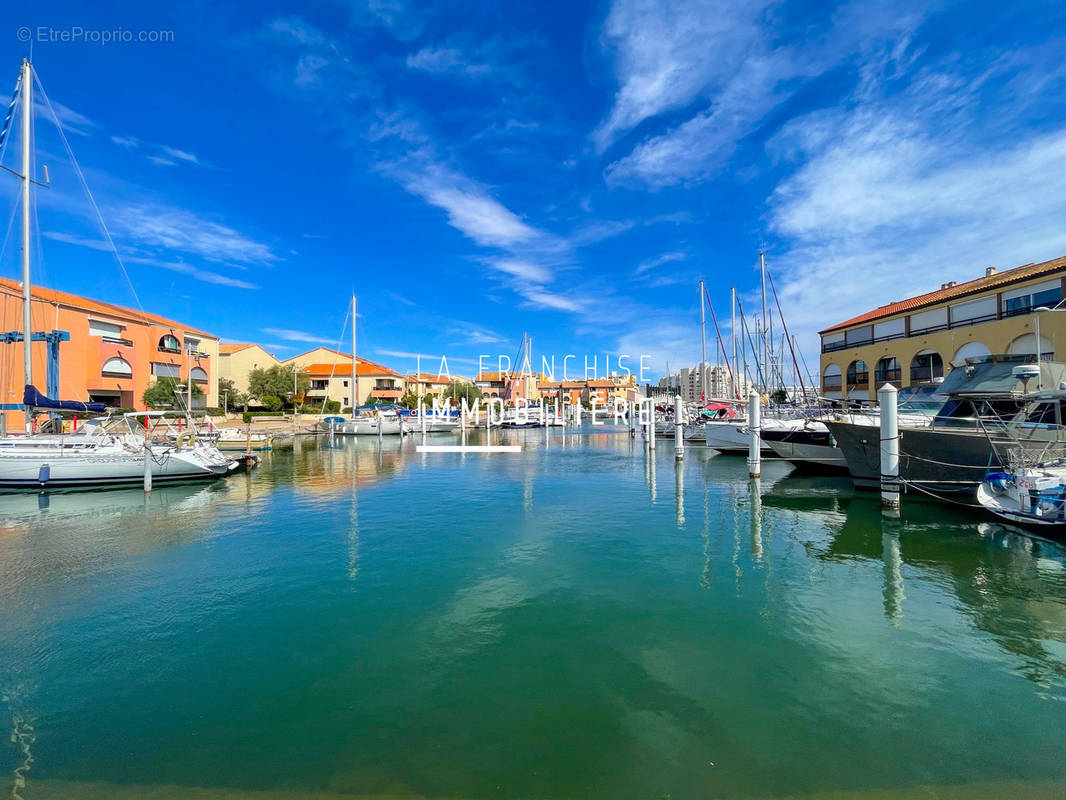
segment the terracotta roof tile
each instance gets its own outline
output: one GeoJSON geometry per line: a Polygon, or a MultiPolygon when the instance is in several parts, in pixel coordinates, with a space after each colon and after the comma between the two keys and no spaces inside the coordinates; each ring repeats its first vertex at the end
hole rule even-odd
{"type": "Polygon", "coordinates": [[[822,334],[889,317],[905,312],[912,311],[954,299],[987,291],[994,288],[1060,271],[1066,271],[1066,256],[1036,264],[1032,263],[1004,271],[893,303],[885,305],[822,330],[822,334]]]}
{"type": "MultiPolygon", "coordinates": [[[[185,325],[158,315],[131,309],[115,304],[97,301],[60,291],[32,285],[31,294],[33,298],[50,303],[56,303],[81,310],[119,317],[145,324],[153,324],[178,329],[186,333],[217,339],[215,335],[185,325]]],[[[12,279],[0,278],[0,289],[9,290],[21,294],[20,283],[12,279]]]]}
{"type": "Polygon", "coordinates": [[[246,343],[228,343],[219,345],[219,351],[220,355],[229,355],[249,348],[255,346],[254,344],[246,343]]]}
{"type": "MultiPolygon", "coordinates": [[[[350,362],[340,362],[335,364],[329,363],[317,363],[304,366],[302,371],[315,376],[352,376],[352,366],[350,362]]],[[[359,358],[358,363],[358,375],[386,375],[400,378],[400,374],[382,365],[359,358]]]]}

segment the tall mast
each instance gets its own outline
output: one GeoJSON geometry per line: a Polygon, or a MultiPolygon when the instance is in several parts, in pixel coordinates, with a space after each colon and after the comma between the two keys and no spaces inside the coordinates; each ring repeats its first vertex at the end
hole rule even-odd
{"type": "Polygon", "coordinates": [[[762,300],[762,322],[761,327],[763,350],[763,368],[764,392],[769,390],[768,380],[766,371],[769,365],[769,357],[770,347],[767,332],[767,318],[768,320],[766,289],[766,274],[764,253],[760,251],[761,290],[762,300]]]}
{"type": "Polygon", "coordinates": [[[353,290],[352,295],[352,389],[355,394],[352,398],[352,415],[355,416],[355,411],[359,406],[359,367],[355,360],[355,320],[358,315],[355,312],[355,293],[353,290]]]}
{"type": "MultiPolygon", "coordinates": [[[[21,76],[22,106],[21,132],[22,148],[22,272],[24,359],[24,381],[27,386],[33,384],[32,369],[31,293],[30,272],[30,214],[31,154],[32,78],[30,61],[23,59],[21,76]]],[[[32,430],[32,414],[28,407],[25,412],[25,427],[27,434],[32,430]]]]}
{"type": "Polygon", "coordinates": [[[732,356],[733,392],[734,398],[739,398],[739,389],[737,373],[738,367],[737,345],[736,334],[736,287],[731,287],[731,334],[732,356]]]}
{"type": "Polygon", "coordinates": [[[700,312],[701,346],[701,361],[699,367],[701,402],[707,400],[706,387],[706,350],[705,309],[704,282],[701,278],[699,282],[700,312]]]}

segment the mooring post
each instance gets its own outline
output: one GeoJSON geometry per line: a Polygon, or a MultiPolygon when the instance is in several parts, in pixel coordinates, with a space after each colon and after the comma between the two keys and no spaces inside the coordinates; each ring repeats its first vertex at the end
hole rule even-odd
{"type": "Polygon", "coordinates": [[[900,507],[899,448],[897,389],[891,383],[887,383],[877,391],[880,414],[880,480],[882,504],[885,508],[898,511],[900,507]]]}
{"type": "Polygon", "coordinates": [[[683,401],[681,395],[677,394],[674,399],[675,429],[675,446],[674,451],[676,460],[682,460],[684,456],[684,436],[683,413],[683,401]]]}
{"type": "Polygon", "coordinates": [[[627,402],[628,407],[628,411],[627,415],[629,432],[630,437],[635,437],[636,429],[636,423],[635,418],[637,406],[636,400],[627,402]]]}
{"type": "Polygon", "coordinates": [[[650,407],[649,424],[649,449],[654,451],[656,444],[656,411],[654,402],[652,402],[650,407]]]}
{"type": "Polygon", "coordinates": [[[757,478],[761,476],[761,442],[760,433],[761,429],[760,408],[760,394],[753,389],[749,394],[748,409],[749,448],[748,464],[750,477],[757,478]]]}
{"type": "Polygon", "coordinates": [[[419,414],[421,433],[424,436],[426,433],[426,427],[425,408],[424,404],[420,399],[419,404],[419,414]]]}
{"type": "Polygon", "coordinates": [[[152,489],[152,469],[151,471],[152,457],[149,441],[146,436],[144,444],[144,466],[143,487],[145,493],[150,493],[152,489]]]}

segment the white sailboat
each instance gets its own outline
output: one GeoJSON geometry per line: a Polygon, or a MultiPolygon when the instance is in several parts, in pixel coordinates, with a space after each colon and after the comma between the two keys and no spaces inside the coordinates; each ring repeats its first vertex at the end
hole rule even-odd
{"type": "Polygon", "coordinates": [[[351,300],[352,306],[352,358],[353,406],[352,416],[334,429],[335,434],[371,436],[400,435],[407,433],[408,429],[402,416],[394,409],[380,409],[359,406],[359,387],[357,351],[357,326],[356,297],[353,292],[351,300]]]}
{"type": "Polygon", "coordinates": [[[217,478],[235,469],[238,463],[226,459],[215,447],[196,441],[195,432],[187,432],[176,444],[152,441],[147,433],[138,433],[127,414],[124,431],[110,432],[108,426],[92,420],[71,434],[32,434],[32,423],[35,409],[104,411],[103,405],[61,401],[42,397],[33,386],[31,350],[32,334],[31,310],[30,239],[32,83],[34,78],[31,62],[24,59],[16,91],[21,103],[21,172],[18,176],[22,182],[22,265],[24,373],[25,435],[0,437],[0,488],[21,488],[44,489],[135,485],[144,481],[146,471],[150,471],[154,481],[167,482],[217,478]]]}

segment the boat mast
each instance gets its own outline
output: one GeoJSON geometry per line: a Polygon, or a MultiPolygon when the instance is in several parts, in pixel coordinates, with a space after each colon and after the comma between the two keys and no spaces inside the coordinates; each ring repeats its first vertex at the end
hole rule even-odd
{"type": "MultiPolygon", "coordinates": [[[[22,271],[23,317],[24,369],[24,381],[26,385],[32,385],[32,340],[30,262],[30,215],[31,123],[32,109],[31,96],[32,86],[31,65],[27,58],[22,62],[21,85],[22,113],[21,128],[22,150],[22,271]]],[[[32,413],[27,406],[25,413],[25,429],[28,434],[32,427],[32,413]]]]}
{"type": "Polygon", "coordinates": [[[359,368],[355,360],[355,320],[358,315],[355,312],[355,293],[353,290],[352,295],[352,389],[355,394],[352,398],[352,416],[355,416],[356,410],[359,406],[359,368]]]}
{"type": "Polygon", "coordinates": [[[767,371],[769,364],[770,347],[767,335],[767,318],[768,320],[766,289],[766,273],[764,252],[760,252],[762,315],[761,327],[763,350],[763,370],[762,370],[764,386],[763,385],[764,392],[768,392],[769,388],[767,375],[767,371]]]}
{"type": "Polygon", "coordinates": [[[700,310],[701,348],[701,361],[699,367],[701,398],[700,396],[701,403],[706,401],[707,397],[706,388],[706,340],[705,317],[704,282],[701,278],[699,282],[700,310]]]}
{"type": "Polygon", "coordinates": [[[734,398],[739,398],[739,388],[737,375],[738,365],[736,330],[736,288],[731,286],[731,335],[732,357],[733,367],[732,371],[733,375],[733,394],[734,398]]]}

